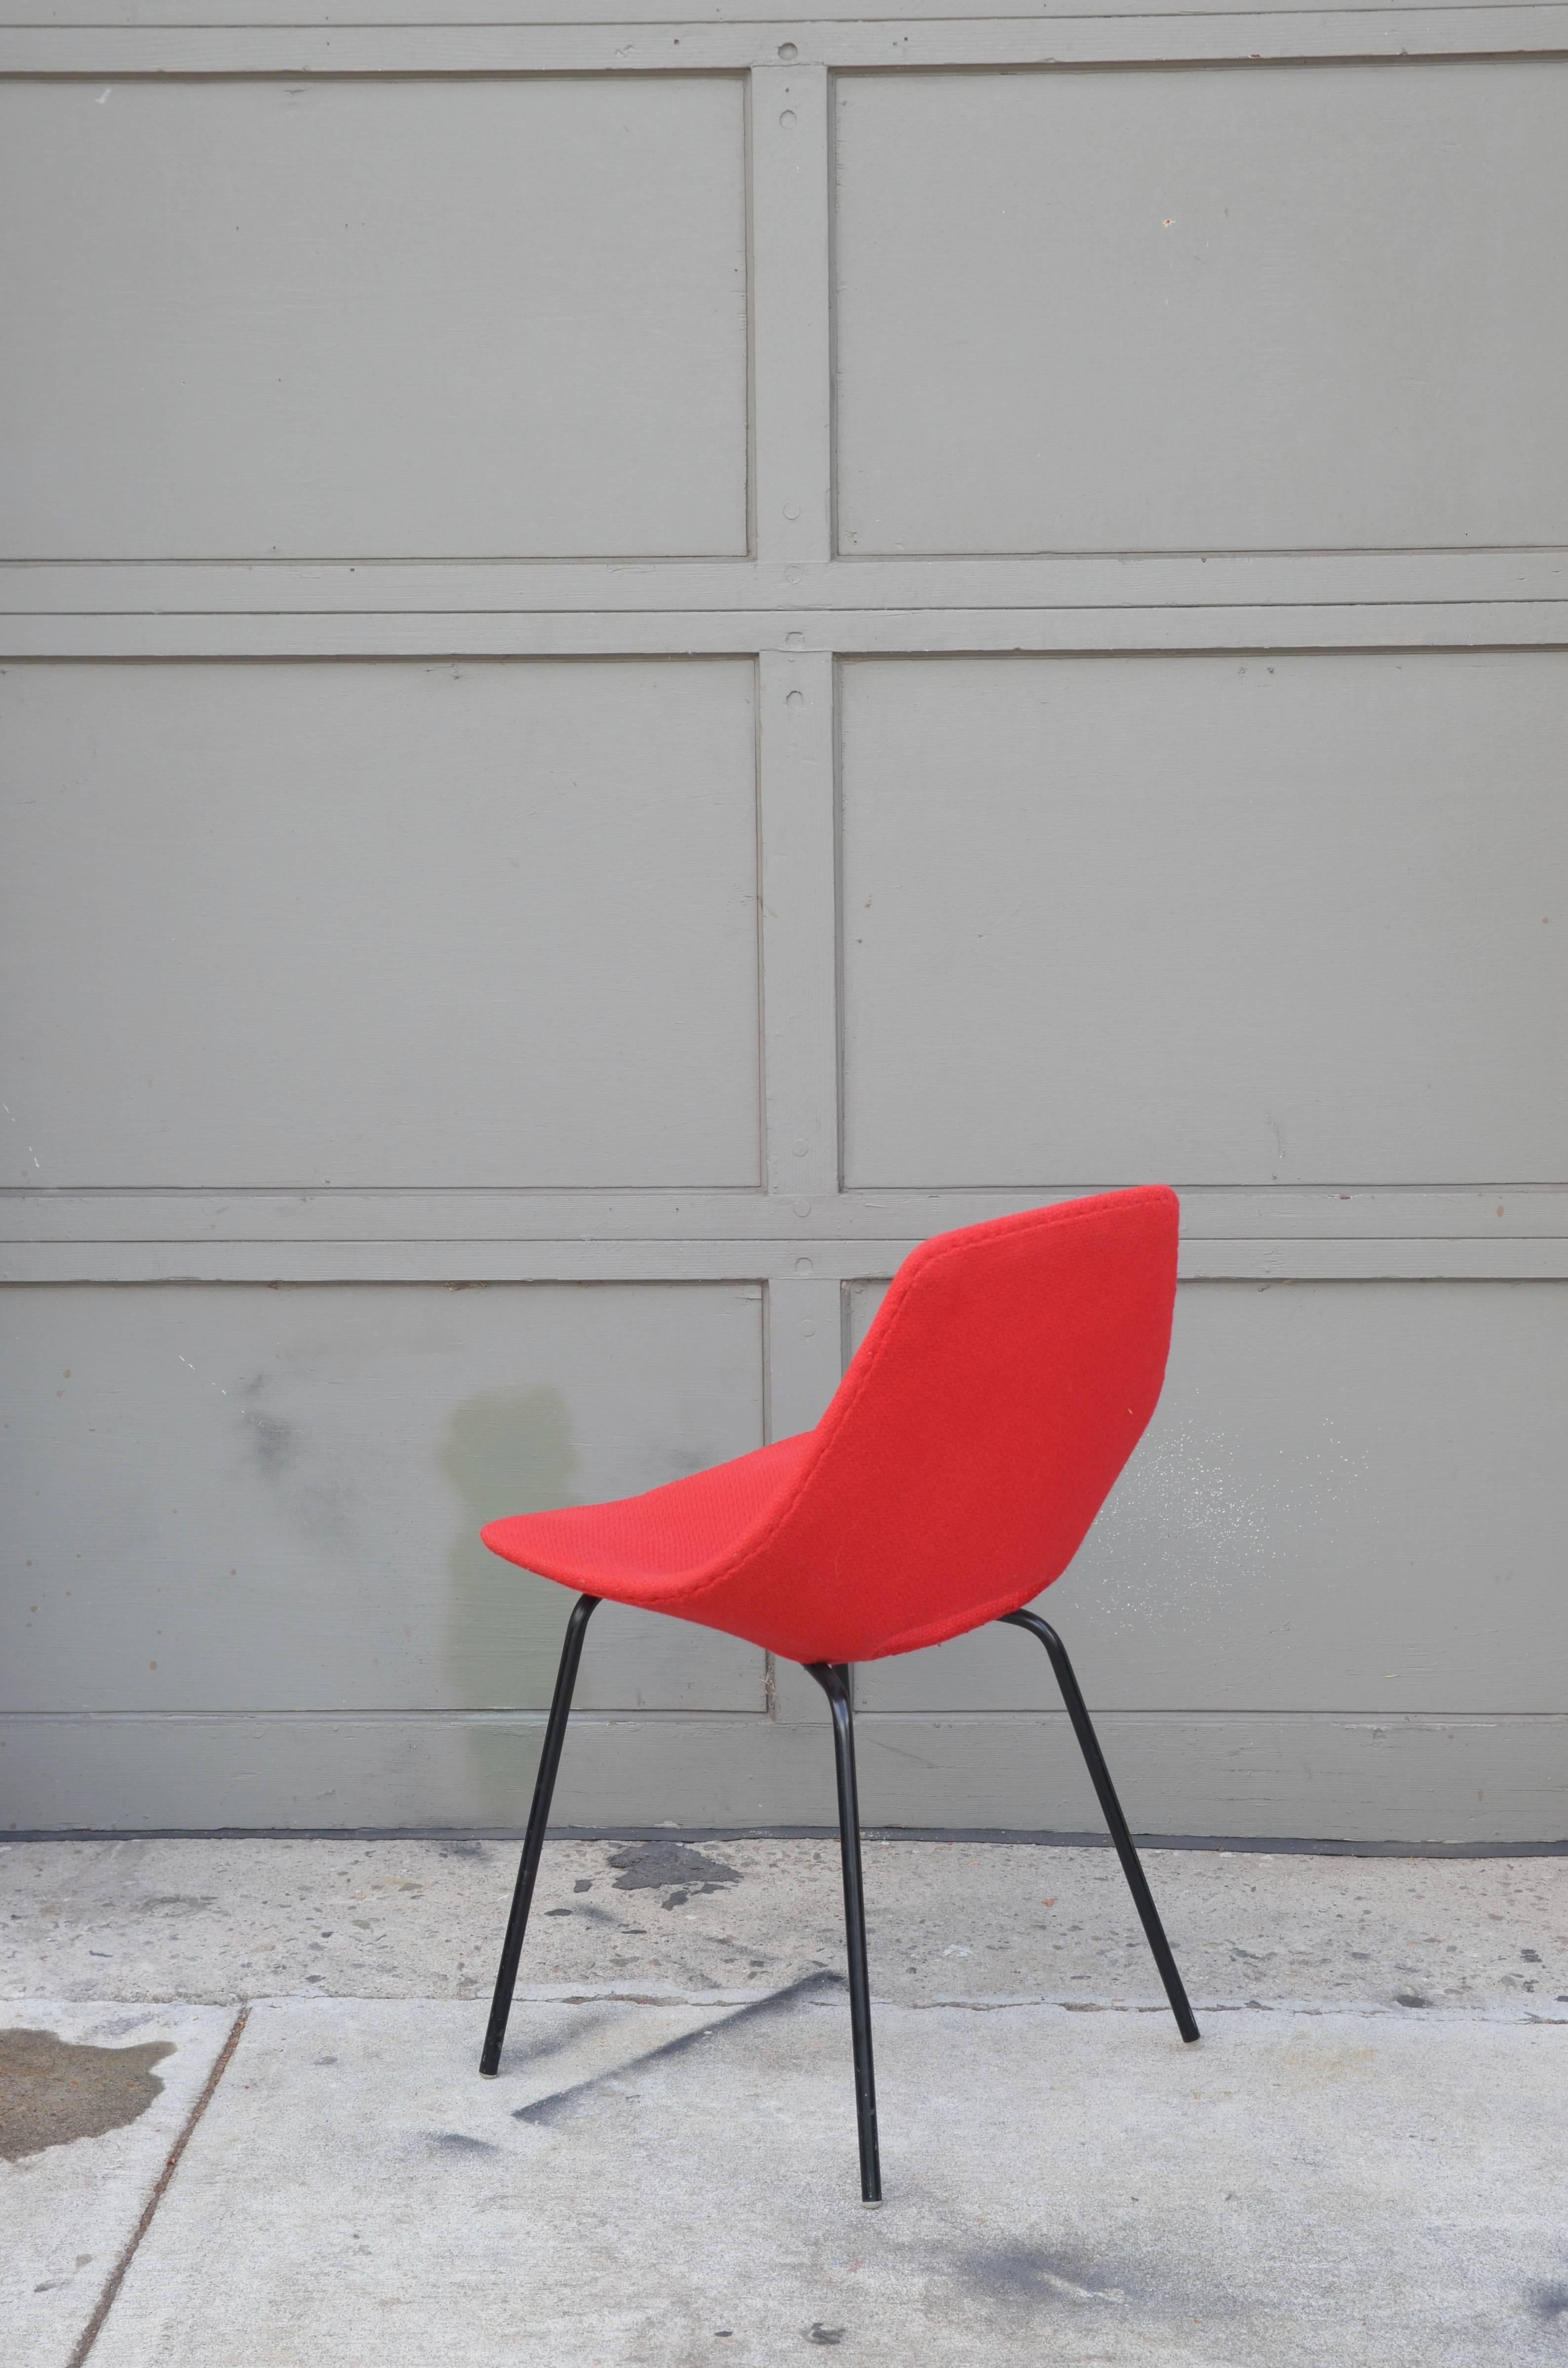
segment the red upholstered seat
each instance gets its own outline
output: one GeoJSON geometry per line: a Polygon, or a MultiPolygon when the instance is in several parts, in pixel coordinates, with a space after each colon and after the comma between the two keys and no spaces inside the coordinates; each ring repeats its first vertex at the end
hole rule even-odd
{"type": "Polygon", "coordinates": [[[1147,1188],[1054,1205],[929,1239],[905,1261],[818,1428],[635,1498],[501,1520],[484,1528],[483,1542],[501,1556],[584,1594],[663,1611],[735,1634],[803,1664],[859,1662],[932,1645],[1023,1607],[1066,1568],[1153,1411],[1164,1379],[1175,1292],[1178,1201],[1166,1188],[1147,1188]]]}

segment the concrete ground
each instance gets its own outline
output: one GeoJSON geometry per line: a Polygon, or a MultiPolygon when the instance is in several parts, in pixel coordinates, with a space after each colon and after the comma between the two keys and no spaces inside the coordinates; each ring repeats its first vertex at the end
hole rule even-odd
{"type": "Polygon", "coordinates": [[[779,2362],[824,2346],[868,2363],[1108,2362],[1119,2368],[1460,2368],[1568,2361],[1568,1859],[1411,1860],[1156,1850],[1146,1862],[1205,2034],[1180,2044],[1109,1851],[960,1842],[869,1842],[867,1876],[886,2206],[858,2204],[835,1844],[759,1840],[688,1843],[558,1842],[547,1850],[502,2079],[482,2083],[475,2060],[516,1850],[492,1842],[142,1841],[0,1846],[0,2152],[6,2358],[22,2368],[381,2368],[779,2362]]]}

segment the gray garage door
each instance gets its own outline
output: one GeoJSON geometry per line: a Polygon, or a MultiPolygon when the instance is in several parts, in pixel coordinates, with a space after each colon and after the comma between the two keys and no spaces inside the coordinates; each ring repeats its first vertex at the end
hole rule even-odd
{"type": "MultiPolygon", "coordinates": [[[[1002,15],[961,0],[753,22],[740,1],[670,23],[653,0],[469,0],[450,25],[416,0],[8,0],[0,34],[6,1292],[9,1497],[0,1822],[15,1827],[516,1824],[567,1601],[477,1547],[486,1516],[642,1489],[813,1422],[899,1258],[928,1233],[1059,1195],[1161,1177],[1184,1193],[1183,1289],[1167,1397],[1115,1501],[1053,1598],[1139,1826],[1167,1832],[1528,1839],[1568,1834],[1568,1622],[1563,1622],[1568,654],[1568,10],[1556,6],[1002,15]]],[[[821,1822],[832,1771],[811,1681],[734,1642],[608,1611],[594,1627],[560,1805],[568,1821],[821,1822]]],[[[998,1632],[859,1673],[864,1795],[874,1821],[1077,1829],[1094,1821],[1040,1657],[998,1632]]]]}

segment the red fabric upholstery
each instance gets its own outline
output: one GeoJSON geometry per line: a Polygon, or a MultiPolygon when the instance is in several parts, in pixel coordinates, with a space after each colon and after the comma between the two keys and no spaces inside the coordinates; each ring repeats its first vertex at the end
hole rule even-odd
{"type": "Polygon", "coordinates": [[[1066,1568],[1154,1409],[1164,1379],[1175,1292],[1178,1201],[1169,1190],[1149,1187],[1029,1212],[930,1239],[906,1260],[817,1429],[637,1497],[498,1520],[482,1531],[493,1552],[576,1591],[668,1612],[740,1636],[799,1662],[868,1660],[934,1644],[1024,1606],[1066,1568]]]}

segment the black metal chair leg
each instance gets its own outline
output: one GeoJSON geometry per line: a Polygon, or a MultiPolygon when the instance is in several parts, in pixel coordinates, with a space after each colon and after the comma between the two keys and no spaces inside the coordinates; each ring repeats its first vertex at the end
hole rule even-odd
{"type": "Polygon", "coordinates": [[[848,1667],[824,1664],[805,1665],[828,1698],[834,1726],[846,1918],[847,1964],[862,2196],[866,2204],[881,2204],[881,2197],[857,1784],[848,1667]]]}
{"type": "Polygon", "coordinates": [[[574,1607],[566,1628],[523,1848],[494,1988],[480,2066],[483,2077],[496,2077],[512,2000],[587,1622],[599,1600],[584,1594],[574,1607]]]}
{"type": "Polygon", "coordinates": [[[1045,1646],[1182,2038],[1189,2044],[1199,2040],[1199,2032],[1065,1647],[1050,1624],[1026,1610],[1004,1616],[1004,1622],[1032,1633],[1045,1646]]]}

